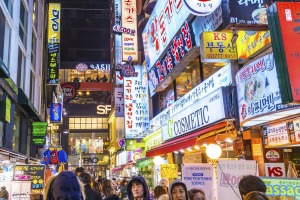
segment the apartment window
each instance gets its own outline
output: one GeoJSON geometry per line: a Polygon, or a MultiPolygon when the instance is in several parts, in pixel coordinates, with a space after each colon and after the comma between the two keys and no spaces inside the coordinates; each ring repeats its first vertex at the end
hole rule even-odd
{"type": "Polygon", "coordinates": [[[13,5],[12,4],[12,0],[4,0],[4,2],[10,15],[11,17],[12,15],[12,9],[13,5]]]}
{"type": "Polygon", "coordinates": [[[25,6],[23,1],[21,1],[20,10],[20,15],[19,32],[19,37],[21,38],[21,42],[22,41],[24,46],[26,47],[27,30],[27,26],[28,20],[27,21],[28,16],[28,12],[25,6]]]}
{"type": "Polygon", "coordinates": [[[35,33],[33,30],[32,35],[32,40],[31,55],[31,63],[33,68],[36,69],[36,45],[37,47],[36,41],[37,43],[37,38],[35,33]]]}
{"type": "Polygon", "coordinates": [[[17,81],[17,85],[21,88],[23,89],[25,85],[25,60],[25,56],[20,48],[19,47],[18,58],[18,68],[17,81]]]}
{"type": "Polygon", "coordinates": [[[9,64],[9,60],[10,42],[11,30],[8,24],[5,19],[5,17],[1,9],[0,10],[0,59],[3,60],[4,63],[7,68],[9,64]]]}
{"type": "Polygon", "coordinates": [[[108,123],[107,118],[69,118],[69,128],[70,130],[75,129],[108,129],[108,123]]]}
{"type": "Polygon", "coordinates": [[[30,78],[30,88],[31,88],[30,92],[29,96],[30,94],[30,100],[33,101],[34,99],[35,84],[35,75],[33,71],[31,69],[30,78]]]}

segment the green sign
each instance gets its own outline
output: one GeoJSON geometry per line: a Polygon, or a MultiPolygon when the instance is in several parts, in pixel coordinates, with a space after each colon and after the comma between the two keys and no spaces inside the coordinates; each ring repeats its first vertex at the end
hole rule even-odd
{"type": "Polygon", "coordinates": [[[41,145],[45,144],[46,140],[46,138],[44,137],[33,137],[32,139],[32,143],[35,145],[41,145]]]}
{"type": "Polygon", "coordinates": [[[0,102],[0,121],[1,121],[5,122],[10,123],[11,106],[11,101],[7,96],[3,102],[0,102]]]}
{"type": "Polygon", "coordinates": [[[33,129],[33,133],[32,131],[33,136],[46,136],[47,130],[47,122],[34,122],[32,123],[33,129]]]}
{"type": "Polygon", "coordinates": [[[148,158],[146,159],[140,159],[136,162],[136,166],[137,168],[141,168],[146,166],[150,166],[154,165],[154,163],[153,158],[148,158]]]}
{"type": "Polygon", "coordinates": [[[139,148],[143,148],[145,147],[145,143],[143,142],[139,143],[135,140],[126,140],[126,151],[133,151],[139,148]]]}
{"type": "Polygon", "coordinates": [[[272,197],[272,199],[276,199],[280,200],[283,199],[296,200],[300,199],[300,184],[299,179],[281,178],[274,178],[264,177],[260,177],[264,182],[266,186],[267,189],[266,194],[268,197],[272,197]]]}
{"type": "Polygon", "coordinates": [[[4,79],[11,88],[15,93],[17,96],[18,94],[18,88],[11,78],[6,78],[4,79]]]}

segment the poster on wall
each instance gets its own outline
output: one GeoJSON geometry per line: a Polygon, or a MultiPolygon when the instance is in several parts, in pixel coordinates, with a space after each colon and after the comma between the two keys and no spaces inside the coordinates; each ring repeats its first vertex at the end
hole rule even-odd
{"type": "Polygon", "coordinates": [[[103,139],[101,138],[97,138],[99,139],[89,139],[89,153],[102,153],[103,151],[103,144],[104,146],[103,139]]]}
{"type": "Polygon", "coordinates": [[[76,155],[79,155],[81,153],[89,153],[89,139],[76,139],[75,142],[75,148],[74,150],[76,151],[76,155]]]}
{"type": "Polygon", "coordinates": [[[31,188],[31,182],[29,181],[12,181],[11,186],[11,200],[21,200],[19,199],[26,200],[30,200],[31,188]]]}
{"type": "Polygon", "coordinates": [[[212,164],[200,163],[196,163],[192,164],[183,164],[182,167],[182,180],[186,185],[188,190],[194,189],[198,189],[202,190],[205,194],[204,196],[206,200],[213,200],[214,198],[214,191],[213,187],[214,183],[214,168],[212,164]]]}
{"type": "Polygon", "coordinates": [[[162,178],[178,178],[178,165],[176,164],[161,164],[160,167],[160,173],[162,178]]]}
{"type": "Polygon", "coordinates": [[[238,187],[239,181],[244,175],[253,175],[258,176],[257,161],[253,160],[218,160],[217,163],[217,182],[218,200],[227,200],[229,196],[231,200],[239,200],[241,199],[238,187]]]}
{"type": "Polygon", "coordinates": [[[276,200],[280,200],[284,199],[289,200],[295,200],[299,199],[300,196],[298,191],[300,190],[299,179],[283,178],[276,178],[260,177],[264,182],[266,186],[267,189],[266,194],[269,198],[269,199],[276,200]]]}
{"type": "Polygon", "coordinates": [[[51,103],[50,106],[50,123],[56,123],[61,124],[62,122],[62,104],[60,103],[51,103]]]}

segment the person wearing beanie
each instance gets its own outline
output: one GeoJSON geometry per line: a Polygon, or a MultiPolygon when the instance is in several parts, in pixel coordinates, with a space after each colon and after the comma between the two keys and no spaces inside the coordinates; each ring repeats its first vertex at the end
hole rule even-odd
{"type": "Polygon", "coordinates": [[[83,184],[79,181],[77,177],[73,172],[69,171],[63,171],[56,175],[50,177],[44,189],[44,195],[43,200],[62,200],[60,199],[69,200],[85,200],[85,196],[83,184]]]}
{"type": "Polygon", "coordinates": [[[91,175],[90,174],[86,172],[82,172],[81,174],[80,172],[79,178],[82,182],[84,185],[84,191],[86,195],[86,199],[89,200],[100,200],[102,199],[101,194],[101,193],[93,189],[92,189],[91,185],[92,181],[91,175]]]}
{"type": "Polygon", "coordinates": [[[189,199],[188,192],[186,185],[182,181],[176,180],[170,184],[169,191],[169,196],[170,200],[187,200],[189,199]]]}
{"type": "Polygon", "coordinates": [[[9,196],[9,195],[8,191],[7,191],[5,186],[2,186],[0,192],[0,200],[8,200],[9,196]]]}
{"type": "Polygon", "coordinates": [[[134,176],[130,181],[128,184],[127,188],[127,192],[128,198],[130,200],[150,200],[150,195],[148,186],[145,179],[141,176],[134,176]]]}

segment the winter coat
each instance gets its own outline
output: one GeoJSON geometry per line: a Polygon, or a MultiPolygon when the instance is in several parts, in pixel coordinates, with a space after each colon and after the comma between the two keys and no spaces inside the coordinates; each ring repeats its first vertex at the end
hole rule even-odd
{"type": "Polygon", "coordinates": [[[50,177],[44,189],[44,195],[43,199],[46,200],[57,200],[63,198],[69,200],[85,200],[85,194],[83,184],[79,181],[77,177],[73,172],[67,171],[63,171],[58,174],[58,175],[50,177]]]}
{"type": "Polygon", "coordinates": [[[130,200],[134,200],[134,197],[132,191],[131,192],[133,182],[137,181],[141,183],[142,183],[144,190],[144,195],[143,200],[150,200],[150,195],[148,186],[145,179],[141,176],[134,176],[130,181],[127,186],[127,191],[128,199],[130,200]]]}
{"type": "Polygon", "coordinates": [[[8,199],[9,198],[9,194],[7,190],[5,189],[7,188],[1,188],[0,193],[0,198],[8,199]]]}
{"type": "Polygon", "coordinates": [[[92,189],[91,185],[87,184],[85,185],[84,186],[84,190],[86,197],[87,200],[100,200],[102,199],[101,194],[101,193],[93,189],[92,189]]]}
{"type": "Polygon", "coordinates": [[[172,190],[175,185],[182,185],[184,189],[186,194],[186,198],[187,200],[189,199],[188,192],[186,185],[181,181],[180,180],[176,180],[174,181],[170,184],[170,186],[168,191],[169,193],[169,199],[172,200],[173,200],[172,194],[172,190]]]}

